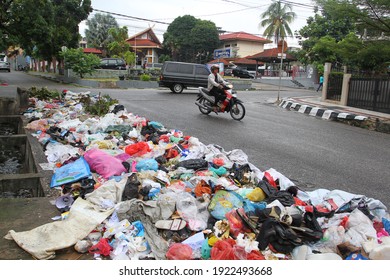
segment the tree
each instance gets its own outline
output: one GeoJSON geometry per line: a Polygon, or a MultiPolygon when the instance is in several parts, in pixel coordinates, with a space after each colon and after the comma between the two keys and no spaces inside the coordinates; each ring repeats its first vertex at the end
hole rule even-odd
{"type": "Polygon", "coordinates": [[[95,70],[100,64],[100,58],[93,54],[84,54],[82,47],[77,49],[69,49],[63,52],[61,50],[60,54],[65,60],[65,69],[71,69],[81,77],[79,78],[83,78],[85,74],[92,74],[95,70]]]}
{"type": "MultiPolygon", "coordinates": [[[[378,25],[381,21],[380,14],[389,9],[390,4],[388,2],[367,0],[364,5],[363,1],[329,0],[317,0],[316,2],[320,5],[319,10],[321,15],[317,13],[314,17],[310,17],[307,21],[308,24],[299,31],[299,35],[303,37],[302,46],[302,51],[298,52],[297,56],[302,63],[320,66],[325,62],[330,62],[341,65],[346,65],[350,68],[372,71],[377,71],[382,72],[389,60],[386,50],[388,50],[390,45],[388,40],[382,39],[378,36],[374,36],[378,30],[372,33],[369,28],[364,32],[361,28],[362,20],[355,17],[358,12],[364,19],[364,13],[369,14],[367,10],[370,5],[378,16],[376,19],[378,25]],[[371,36],[362,36],[363,32],[371,36]],[[379,8],[379,2],[384,4],[379,8]],[[378,56],[378,50],[382,52],[378,56]]],[[[373,26],[375,20],[371,18],[373,26]]],[[[370,19],[366,16],[365,21],[370,19]]]]}
{"type": "Polygon", "coordinates": [[[218,47],[219,43],[218,29],[213,22],[201,20],[189,15],[176,18],[168,27],[167,32],[164,33],[164,43],[163,41],[164,48],[168,50],[173,60],[180,61],[193,62],[197,61],[197,57],[198,53],[208,54],[206,59],[208,59],[213,50],[218,47]]]}
{"type": "Polygon", "coordinates": [[[317,4],[330,15],[333,17],[342,18],[348,18],[354,22],[360,35],[367,34],[370,36],[381,36],[382,32],[389,37],[390,33],[390,2],[387,0],[316,0],[317,4]]]}
{"type": "Polygon", "coordinates": [[[88,46],[98,48],[106,51],[108,50],[108,46],[113,40],[112,36],[110,36],[109,32],[110,28],[119,28],[118,24],[114,17],[108,14],[106,15],[97,13],[94,17],[87,21],[87,29],[85,30],[85,34],[88,42],[88,46]]]}
{"type": "Polygon", "coordinates": [[[11,46],[19,46],[29,55],[34,54],[34,58],[40,58],[51,61],[53,57],[57,57],[61,46],[77,47],[79,39],[78,24],[87,18],[92,9],[90,0],[56,0],[52,1],[40,0],[13,0],[15,1],[3,0],[0,12],[0,38],[6,38],[0,41],[0,49],[7,48],[11,46]]]}
{"type": "Polygon", "coordinates": [[[280,1],[273,1],[273,2],[264,13],[261,14],[262,21],[260,23],[260,27],[266,27],[263,33],[268,39],[273,38],[276,44],[282,39],[283,39],[289,35],[292,36],[293,34],[289,26],[290,22],[291,24],[297,15],[292,11],[292,4],[285,4],[282,6],[280,1]]]}

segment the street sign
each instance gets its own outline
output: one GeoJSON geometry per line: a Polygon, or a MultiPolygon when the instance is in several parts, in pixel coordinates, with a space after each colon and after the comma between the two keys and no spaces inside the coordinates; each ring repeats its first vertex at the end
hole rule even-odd
{"type": "Polygon", "coordinates": [[[231,49],[229,48],[225,49],[218,49],[214,50],[214,59],[225,58],[227,58],[231,57],[231,49]]]}
{"type": "MultiPolygon", "coordinates": [[[[277,57],[280,58],[282,58],[282,53],[278,53],[277,57]]],[[[283,59],[286,59],[286,53],[283,53],[283,59]]]]}

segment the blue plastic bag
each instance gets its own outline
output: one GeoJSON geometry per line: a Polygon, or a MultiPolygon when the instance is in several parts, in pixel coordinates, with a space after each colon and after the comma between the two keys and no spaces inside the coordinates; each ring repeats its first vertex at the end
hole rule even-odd
{"type": "Polygon", "coordinates": [[[158,164],[156,160],[154,159],[146,159],[139,161],[136,165],[136,169],[137,171],[148,170],[152,170],[157,171],[158,169],[158,164]]]}
{"type": "Polygon", "coordinates": [[[53,176],[52,177],[50,186],[51,188],[65,184],[76,182],[82,179],[87,178],[91,176],[90,168],[84,157],[82,157],[71,163],[65,165],[55,170],[55,172],[53,176]]]}
{"type": "Polygon", "coordinates": [[[243,199],[238,193],[222,190],[218,190],[215,194],[211,200],[210,205],[209,203],[208,209],[210,213],[215,219],[219,220],[226,219],[225,215],[233,209],[235,208],[239,208],[243,207],[243,199]]]}

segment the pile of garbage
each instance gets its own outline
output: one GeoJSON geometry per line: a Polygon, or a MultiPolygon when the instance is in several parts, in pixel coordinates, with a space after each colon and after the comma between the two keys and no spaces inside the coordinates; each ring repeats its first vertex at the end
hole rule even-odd
{"type": "MultiPolygon", "coordinates": [[[[39,259],[54,258],[56,250],[73,246],[78,252],[92,254],[94,258],[116,259],[166,259],[175,260],[210,259],[214,260],[313,259],[390,259],[390,221],[387,209],[379,200],[338,190],[319,189],[308,192],[302,190],[286,177],[274,169],[262,171],[248,161],[248,156],[240,149],[227,151],[215,144],[205,145],[196,138],[176,129],[168,129],[161,123],[130,113],[120,104],[111,105],[109,113],[99,117],[88,115],[85,111],[81,100],[90,93],[63,92],[62,100],[47,101],[31,98],[32,107],[23,115],[31,120],[27,126],[38,139],[42,145],[53,173],[51,188],[59,190],[55,205],[61,213],[60,220],[25,232],[10,231],[7,237],[14,240],[24,249],[39,259]]],[[[92,101],[97,98],[89,96],[92,101]]]]}

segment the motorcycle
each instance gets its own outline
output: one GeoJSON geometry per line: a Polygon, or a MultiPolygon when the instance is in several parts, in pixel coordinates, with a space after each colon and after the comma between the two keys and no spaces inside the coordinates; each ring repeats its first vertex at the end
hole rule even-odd
{"type": "Polygon", "coordinates": [[[197,99],[195,103],[198,106],[201,113],[207,115],[214,111],[217,115],[219,112],[224,113],[229,113],[233,119],[238,121],[243,119],[246,111],[242,101],[237,98],[237,93],[233,89],[233,85],[229,84],[224,85],[223,89],[226,96],[224,100],[218,104],[216,113],[213,109],[213,105],[216,98],[205,88],[199,86],[199,91],[197,99]]]}

